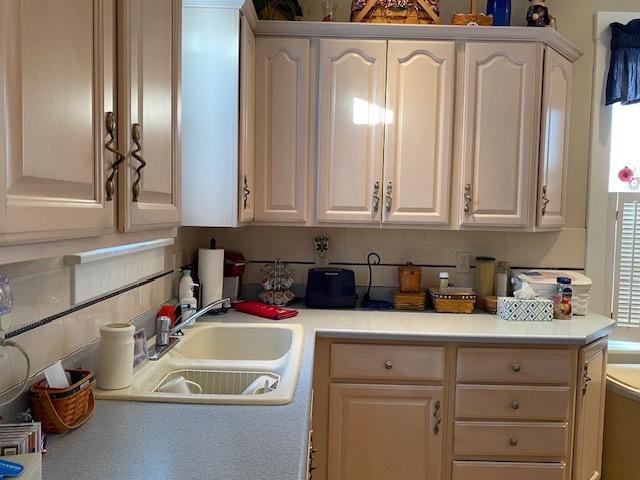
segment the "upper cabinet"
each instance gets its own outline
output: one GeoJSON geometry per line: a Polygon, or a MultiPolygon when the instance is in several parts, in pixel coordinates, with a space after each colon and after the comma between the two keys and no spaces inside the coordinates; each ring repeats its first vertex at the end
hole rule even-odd
{"type": "Polygon", "coordinates": [[[438,225],[449,224],[449,190],[452,161],[452,133],[455,63],[455,42],[390,41],[388,45],[387,64],[386,103],[383,120],[385,129],[383,191],[384,195],[383,222],[388,223],[438,225]]]}
{"type": "Polygon", "coordinates": [[[122,170],[120,194],[121,230],[130,231],[180,225],[180,160],[181,152],[180,137],[181,121],[180,106],[181,50],[181,0],[119,0],[118,26],[120,42],[118,50],[119,66],[118,90],[120,119],[119,131],[121,148],[130,154],[130,160],[122,170]]]}
{"type": "Polygon", "coordinates": [[[115,228],[115,197],[107,195],[105,184],[108,178],[113,178],[111,193],[115,191],[116,176],[111,177],[112,169],[123,158],[116,154],[116,123],[122,120],[115,115],[115,1],[93,1],[81,0],[62,4],[57,0],[31,0],[11,1],[1,0],[0,5],[0,119],[4,125],[0,132],[0,166],[2,170],[0,186],[0,245],[74,237],[92,236],[113,232],[115,228]]]}
{"type": "Polygon", "coordinates": [[[322,222],[370,223],[380,221],[383,201],[382,171],[383,163],[384,123],[390,120],[384,107],[387,42],[375,40],[344,40],[322,39],[320,43],[319,60],[317,179],[317,221],[322,222]]]}
{"type": "Polygon", "coordinates": [[[536,157],[538,149],[543,47],[537,44],[509,43],[467,43],[465,50],[464,69],[462,76],[462,98],[461,121],[457,135],[461,153],[461,183],[458,188],[461,226],[504,227],[526,227],[530,224],[536,176],[536,157]]]}
{"type": "Polygon", "coordinates": [[[249,222],[255,218],[255,93],[255,67],[256,63],[255,38],[247,17],[242,15],[240,25],[240,101],[239,118],[241,135],[239,140],[239,167],[238,184],[239,205],[238,214],[240,222],[249,222]]]}
{"type": "Polygon", "coordinates": [[[256,42],[255,101],[256,124],[255,163],[255,220],[292,223],[304,223],[308,217],[308,165],[310,138],[310,41],[305,39],[257,38],[256,42]]]}
{"type": "Polygon", "coordinates": [[[542,228],[551,227],[560,227],[565,224],[566,210],[566,188],[568,173],[568,159],[570,116],[572,88],[572,63],[552,49],[546,48],[545,71],[543,92],[540,152],[538,205],[537,206],[537,225],[542,228]]]}

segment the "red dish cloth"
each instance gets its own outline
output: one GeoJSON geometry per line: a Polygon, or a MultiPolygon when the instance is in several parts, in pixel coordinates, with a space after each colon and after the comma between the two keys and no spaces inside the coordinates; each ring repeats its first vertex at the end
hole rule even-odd
{"type": "Polygon", "coordinates": [[[280,320],[294,317],[298,315],[298,310],[288,309],[273,306],[257,301],[245,301],[234,304],[233,306],[237,311],[273,320],[280,320]]]}

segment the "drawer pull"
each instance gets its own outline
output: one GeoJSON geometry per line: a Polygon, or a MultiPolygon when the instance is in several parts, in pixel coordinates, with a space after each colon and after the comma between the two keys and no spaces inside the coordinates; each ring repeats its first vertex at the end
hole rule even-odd
{"type": "Polygon", "coordinates": [[[511,407],[515,410],[518,410],[520,407],[519,401],[515,400],[511,403],[511,407]]]}
{"type": "Polygon", "coordinates": [[[518,373],[521,371],[521,366],[518,364],[516,363],[512,365],[512,368],[513,372],[518,373]]]}
{"type": "Polygon", "coordinates": [[[510,445],[514,447],[518,446],[518,439],[516,437],[512,437],[510,440],[510,445]]]}
{"type": "Polygon", "coordinates": [[[393,368],[393,365],[391,361],[389,360],[385,360],[384,365],[385,369],[390,370],[393,368]]]}

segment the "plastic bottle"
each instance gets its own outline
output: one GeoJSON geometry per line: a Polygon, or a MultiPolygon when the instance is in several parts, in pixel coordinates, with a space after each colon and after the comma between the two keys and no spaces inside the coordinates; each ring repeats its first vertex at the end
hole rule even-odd
{"type": "Polygon", "coordinates": [[[440,272],[439,275],[439,287],[441,291],[449,286],[449,273],[447,272],[440,272]]]}
{"type": "Polygon", "coordinates": [[[184,269],[182,272],[182,276],[179,283],[179,294],[178,298],[180,299],[194,296],[193,295],[193,287],[192,287],[195,283],[192,278],[190,269],[184,269]]]}
{"type": "Polygon", "coordinates": [[[553,298],[554,304],[554,319],[567,320],[572,319],[572,295],[571,278],[565,277],[557,277],[557,288],[553,298]]]}

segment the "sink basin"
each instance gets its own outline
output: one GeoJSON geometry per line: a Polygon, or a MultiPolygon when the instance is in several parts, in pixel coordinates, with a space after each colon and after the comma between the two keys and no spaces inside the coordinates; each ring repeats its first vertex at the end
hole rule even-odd
{"type": "Polygon", "coordinates": [[[197,335],[188,336],[177,345],[174,350],[188,358],[206,360],[270,361],[279,359],[290,351],[293,339],[293,330],[286,328],[276,328],[259,325],[253,325],[242,328],[221,324],[216,325],[207,325],[199,329],[197,335]]]}
{"type": "Polygon", "coordinates": [[[185,329],[179,343],[158,361],[144,363],[134,371],[133,385],[121,390],[107,390],[95,389],[96,398],[104,399],[185,403],[274,405],[291,403],[294,394],[302,355],[303,337],[303,326],[291,324],[257,324],[197,323],[191,328],[185,329]],[[158,387],[168,378],[180,372],[185,379],[198,384],[203,393],[197,388],[188,393],[159,392],[158,387]],[[254,380],[264,375],[279,379],[273,390],[268,390],[255,395],[242,395],[243,390],[254,380]]]}

